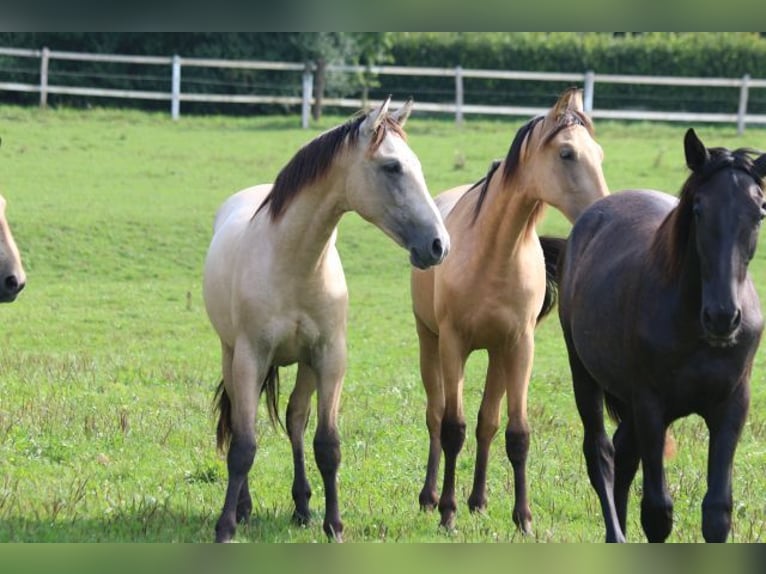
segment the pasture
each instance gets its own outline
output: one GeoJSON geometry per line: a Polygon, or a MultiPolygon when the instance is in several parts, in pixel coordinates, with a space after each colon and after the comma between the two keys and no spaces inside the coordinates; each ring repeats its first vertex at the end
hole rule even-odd
{"type": "MultiPolygon", "coordinates": [[[[297,117],[186,117],[175,124],[165,115],[109,110],[48,110],[0,107],[0,191],[8,201],[7,215],[26,266],[28,285],[15,303],[0,308],[0,541],[210,542],[226,484],[226,461],[216,453],[211,399],[220,374],[218,341],[207,321],[201,297],[201,274],[215,210],[228,195],[252,184],[270,181],[303,142],[346,118],[328,117],[308,131],[299,130],[297,117]]],[[[539,326],[529,397],[531,440],[527,472],[534,534],[522,538],[511,522],[513,476],[500,433],[493,443],[488,471],[488,509],[484,515],[471,515],[465,503],[470,490],[475,448],[474,430],[487,359],[477,352],[468,362],[465,395],[468,438],[458,461],[456,530],[448,534],[438,529],[438,513],[420,513],[417,500],[426,460],[425,394],[419,379],[417,340],[410,308],[408,255],[379,231],[352,214],[341,221],[338,244],[350,290],[348,369],[340,408],[341,458],[339,494],[346,541],[573,542],[603,540],[603,527],[597,498],[588,481],[581,449],[582,431],[574,404],[566,352],[555,313],[539,326]]],[[[262,405],[256,459],[249,478],[254,505],[251,525],[238,527],[236,541],[295,542],[324,541],[320,517],[324,509],[322,484],[307,440],[307,471],[313,490],[313,522],[305,529],[290,524],[292,458],[285,433],[270,427],[262,405]]],[[[449,119],[420,118],[416,112],[406,126],[410,146],[419,155],[431,193],[481,178],[493,158],[504,156],[523,119],[503,121],[469,120],[460,129],[449,119]]],[[[687,126],[596,122],[596,138],[607,153],[603,168],[610,188],[647,187],[677,192],[685,176],[682,139],[687,126]]],[[[760,350],[753,371],[751,412],[735,457],[732,541],[763,541],[766,536],[766,350],[760,350]]],[[[705,490],[707,431],[700,418],[690,418],[674,426],[679,454],[667,464],[668,484],[675,503],[674,531],[668,541],[700,541],[700,506],[705,490]]],[[[751,129],[738,138],[733,127],[694,126],[707,145],[766,147],[763,130],[751,129]]],[[[627,539],[645,540],[639,524],[639,479],[633,485],[627,539]]],[[[750,268],[762,297],[766,297],[766,235],[750,268]]],[[[566,235],[570,224],[550,208],[541,224],[543,232],[566,235]]],[[[283,369],[280,407],[283,413],[295,370],[283,369]]]]}

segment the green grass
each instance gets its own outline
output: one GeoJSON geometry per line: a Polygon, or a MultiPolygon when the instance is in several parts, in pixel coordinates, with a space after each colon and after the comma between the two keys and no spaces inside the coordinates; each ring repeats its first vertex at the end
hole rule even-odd
{"type": "MultiPolygon", "coordinates": [[[[211,397],[219,376],[218,342],[206,319],[201,299],[201,270],[215,208],[231,193],[252,184],[271,180],[302,143],[343,118],[330,118],[304,132],[295,117],[185,117],[175,124],[165,115],[95,109],[84,111],[0,107],[0,191],[8,200],[8,215],[28,271],[28,286],[17,302],[0,308],[0,541],[209,541],[223,500],[226,476],[225,461],[215,453],[211,397]]],[[[571,393],[566,354],[555,317],[540,326],[529,402],[532,439],[528,470],[535,535],[523,539],[513,528],[510,515],[513,477],[500,436],[493,445],[489,473],[487,514],[472,516],[465,505],[472,477],[475,423],[486,359],[480,352],[470,358],[465,390],[469,435],[458,463],[458,529],[448,534],[437,530],[438,515],[419,512],[417,501],[426,458],[425,397],[418,376],[416,338],[409,304],[407,255],[377,230],[352,214],[342,220],[338,243],[350,287],[349,362],[340,415],[343,459],[338,480],[347,541],[601,541],[604,533],[597,499],[588,482],[580,446],[582,433],[571,393]]],[[[310,447],[307,456],[315,519],[307,529],[291,525],[291,456],[286,436],[259,422],[259,449],[250,479],[255,504],[252,524],[238,529],[237,541],[322,541],[323,491],[310,447]]],[[[460,129],[449,121],[414,117],[407,125],[410,144],[420,157],[432,192],[481,178],[491,159],[504,155],[521,121],[469,121],[460,129]]],[[[685,176],[681,141],[686,126],[597,122],[598,138],[606,153],[605,172],[611,188],[648,187],[676,191],[685,176]]],[[[732,541],[763,541],[766,536],[766,394],[763,350],[755,361],[752,410],[735,461],[735,508],[732,541]]],[[[673,541],[700,541],[700,506],[705,489],[707,433],[700,419],[692,418],[675,426],[680,455],[668,463],[668,479],[676,505],[673,541]]],[[[751,128],[739,139],[732,128],[701,126],[697,131],[708,145],[764,147],[764,132],[751,128]]],[[[631,504],[629,540],[644,540],[638,521],[639,480],[631,504]]],[[[550,209],[542,226],[545,232],[565,234],[569,228],[562,216],[550,209]]],[[[751,267],[759,289],[766,278],[766,245],[762,245],[751,267]]],[[[294,369],[283,371],[283,406],[294,369]]]]}

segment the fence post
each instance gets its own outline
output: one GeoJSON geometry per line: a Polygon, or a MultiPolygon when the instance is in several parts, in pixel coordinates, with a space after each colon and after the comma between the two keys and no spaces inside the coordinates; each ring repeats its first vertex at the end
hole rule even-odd
{"type": "Polygon", "coordinates": [[[47,108],[47,97],[48,75],[50,52],[47,47],[43,47],[41,54],[40,83],[40,108],[47,108]]]}
{"type": "Polygon", "coordinates": [[[593,105],[595,82],[595,75],[592,70],[588,70],[585,74],[584,81],[584,103],[583,101],[584,110],[588,115],[593,111],[593,105]]]}
{"type": "Polygon", "coordinates": [[[178,54],[172,56],[172,69],[171,92],[171,116],[173,120],[178,120],[180,113],[181,76],[181,58],[178,54]]]}
{"type": "Polygon", "coordinates": [[[737,122],[737,131],[738,135],[742,135],[745,130],[745,117],[747,112],[748,92],[748,86],[750,78],[750,74],[745,74],[742,78],[742,82],[741,86],[737,122]]]}
{"type": "Polygon", "coordinates": [[[309,122],[311,102],[313,95],[313,76],[311,62],[307,62],[302,77],[302,95],[301,118],[301,127],[306,130],[309,126],[309,122]]]}
{"type": "Polygon", "coordinates": [[[457,125],[462,125],[463,121],[464,90],[462,68],[461,66],[456,66],[455,71],[455,93],[456,103],[455,120],[457,125]]]}

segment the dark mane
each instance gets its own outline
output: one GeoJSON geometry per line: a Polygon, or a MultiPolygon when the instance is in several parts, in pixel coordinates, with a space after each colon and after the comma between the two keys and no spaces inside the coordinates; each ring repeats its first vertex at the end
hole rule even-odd
{"type": "MultiPolygon", "coordinates": [[[[520,128],[514,138],[505,159],[505,164],[503,172],[503,183],[507,182],[514,176],[518,169],[522,147],[525,140],[529,137],[536,126],[544,120],[546,116],[537,116],[529,121],[520,128]]],[[[594,135],[593,123],[587,115],[575,109],[568,109],[558,118],[554,127],[543,137],[542,144],[546,145],[561,131],[573,125],[580,125],[586,128],[590,134],[594,135]]],[[[477,219],[487,195],[490,180],[498,166],[493,163],[487,175],[476,183],[473,187],[481,186],[474,212],[473,223],[477,219]]]]}
{"type": "Polygon", "coordinates": [[[756,150],[749,148],[741,148],[731,151],[725,148],[708,148],[709,159],[701,169],[691,173],[683,185],[679,194],[679,203],[668,215],[659,226],[650,250],[660,263],[660,267],[668,279],[677,278],[683,266],[686,250],[694,221],[693,210],[695,194],[700,187],[715,174],[724,169],[742,170],[760,185],[760,176],[756,173],[751,156],[759,154],[756,150]]]}
{"type": "MultiPolygon", "coordinates": [[[[361,112],[346,122],[321,134],[301,148],[282,169],[277,176],[270,192],[255,212],[256,214],[268,206],[271,221],[276,221],[285,211],[293,199],[307,186],[323,178],[328,172],[333,164],[334,159],[341,150],[357,141],[360,126],[367,116],[361,112]]],[[[380,145],[387,131],[392,130],[404,139],[405,133],[396,121],[386,116],[371,141],[369,151],[374,152],[380,145]]]]}

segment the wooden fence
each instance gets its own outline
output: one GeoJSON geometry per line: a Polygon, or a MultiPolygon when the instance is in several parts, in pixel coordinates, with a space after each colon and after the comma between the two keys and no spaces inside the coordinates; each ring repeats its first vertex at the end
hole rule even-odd
{"type": "MultiPolygon", "coordinates": [[[[56,51],[46,48],[35,50],[0,47],[0,56],[40,59],[39,83],[0,82],[0,91],[33,92],[39,93],[40,106],[46,106],[49,94],[169,101],[173,119],[180,118],[182,102],[238,103],[243,104],[278,104],[288,106],[301,106],[301,126],[308,127],[310,107],[313,101],[313,69],[310,64],[194,58],[96,54],[56,51]],[[55,60],[120,63],[170,67],[168,91],[127,90],[81,86],[62,86],[49,83],[50,63],[55,60]],[[300,91],[300,96],[182,92],[182,69],[195,67],[282,71],[288,74],[288,81],[300,91]]],[[[504,115],[529,117],[546,111],[547,107],[532,107],[468,104],[464,103],[464,83],[466,79],[477,78],[513,81],[523,80],[566,82],[583,86],[585,108],[593,118],[632,120],[736,123],[738,132],[742,134],[747,124],[766,124],[766,114],[749,114],[747,110],[749,90],[766,88],[766,79],[754,79],[746,75],[739,78],[670,77],[600,74],[590,71],[581,74],[467,69],[456,67],[435,68],[394,66],[329,66],[327,71],[339,73],[455,78],[454,102],[446,103],[418,101],[417,109],[421,111],[452,114],[459,124],[467,114],[504,115]],[[740,92],[738,109],[719,113],[700,113],[652,110],[594,109],[593,104],[597,84],[620,84],[670,86],[691,86],[703,88],[738,88],[740,92]]],[[[358,98],[325,98],[323,105],[358,109],[367,103],[358,98]]]]}

